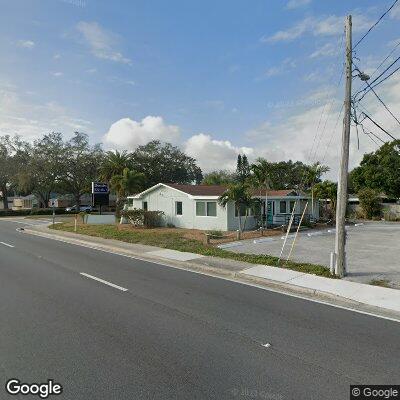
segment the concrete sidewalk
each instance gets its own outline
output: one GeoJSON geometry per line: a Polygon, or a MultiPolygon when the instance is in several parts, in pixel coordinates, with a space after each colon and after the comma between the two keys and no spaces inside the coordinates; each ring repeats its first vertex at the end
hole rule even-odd
{"type": "Polygon", "coordinates": [[[400,290],[391,289],[337,279],[326,278],[282,268],[251,264],[215,257],[210,257],[192,253],[187,253],[138,244],[132,244],[115,240],[107,239],[60,231],[55,231],[43,225],[26,227],[23,232],[62,241],[68,243],[88,247],[133,258],[155,262],[159,264],[193,271],[234,280],[244,283],[251,283],[257,286],[301,296],[309,299],[328,302],[333,305],[347,307],[356,310],[393,318],[400,321],[400,290]]]}

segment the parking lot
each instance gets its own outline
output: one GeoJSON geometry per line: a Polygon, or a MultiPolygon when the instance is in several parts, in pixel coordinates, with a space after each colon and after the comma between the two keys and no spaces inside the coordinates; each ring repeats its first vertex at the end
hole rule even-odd
{"type": "MultiPolygon", "coordinates": [[[[378,222],[370,222],[360,225],[347,227],[347,246],[348,264],[347,268],[348,274],[347,279],[360,282],[369,283],[373,280],[387,280],[395,287],[400,289],[400,223],[378,222]]],[[[291,257],[292,261],[305,262],[329,266],[330,254],[333,250],[335,237],[334,229],[319,231],[310,230],[301,232],[298,237],[291,257]]],[[[248,241],[236,242],[237,246],[230,247],[229,250],[237,252],[253,254],[267,254],[279,256],[283,242],[283,235],[271,238],[265,238],[258,241],[248,241]]],[[[295,235],[290,234],[285,247],[283,259],[287,257],[295,235]]]]}

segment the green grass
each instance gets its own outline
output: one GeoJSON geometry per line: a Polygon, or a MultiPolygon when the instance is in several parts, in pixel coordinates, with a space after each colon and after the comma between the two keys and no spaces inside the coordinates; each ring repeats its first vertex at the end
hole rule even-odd
{"type": "Polygon", "coordinates": [[[385,279],[379,280],[375,279],[370,281],[370,285],[378,286],[387,288],[391,288],[390,281],[385,279]]]}
{"type": "MultiPolygon", "coordinates": [[[[272,266],[277,266],[278,258],[270,255],[254,255],[242,253],[236,253],[208,245],[198,240],[185,238],[183,232],[157,232],[157,229],[142,230],[138,231],[125,229],[119,230],[116,225],[78,225],[77,233],[91,236],[118,240],[130,243],[137,243],[171,249],[179,251],[196,253],[201,255],[218,257],[255,264],[260,264],[272,266]]],[[[281,267],[301,272],[313,274],[326,277],[334,278],[327,267],[306,263],[299,263],[290,261],[286,263],[281,261],[281,267]]],[[[74,232],[74,227],[72,223],[59,223],[50,229],[74,232]]]]}

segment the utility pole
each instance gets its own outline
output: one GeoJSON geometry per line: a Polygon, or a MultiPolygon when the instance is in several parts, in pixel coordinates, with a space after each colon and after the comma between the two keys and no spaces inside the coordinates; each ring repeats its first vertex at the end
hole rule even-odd
{"type": "Polygon", "coordinates": [[[344,112],[342,139],[341,156],[339,174],[337,197],[336,218],[335,256],[335,274],[340,277],[344,276],[346,272],[346,254],[345,250],[346,240],[345,220],[347,204],[348,168],[349,156],[350,123],[351,103],[352,69],[352,18],[350,14],[346,18],[345,30],[346,36],[346,51],[345,55],[346,59],[346,78],[345,89],[344,112]]]}

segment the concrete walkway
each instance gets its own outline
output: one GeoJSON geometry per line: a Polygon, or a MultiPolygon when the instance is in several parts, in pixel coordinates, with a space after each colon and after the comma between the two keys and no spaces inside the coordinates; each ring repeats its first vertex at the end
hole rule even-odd
{"type": "Polygon", "coordinates": [[[264,287],[292,294],[300,295],[306,298],[319,300],[365,312],[382,315],[400,320],[400,290],[391,289],[337,279],[326,278],[281,268],[246,263],[214,257],[202,256],[195,254],[163,249],[152,246],[133,244],[112,240],[60,231],[55,231],[41,224],[36,226],[31,225],[25,228],[24,232],[74,244],[93,248],[103,251],[121,254],[130,257],[152,261],[164,265],[193,271],[243,282],[252,283],[259,287],[264,287]]]}

